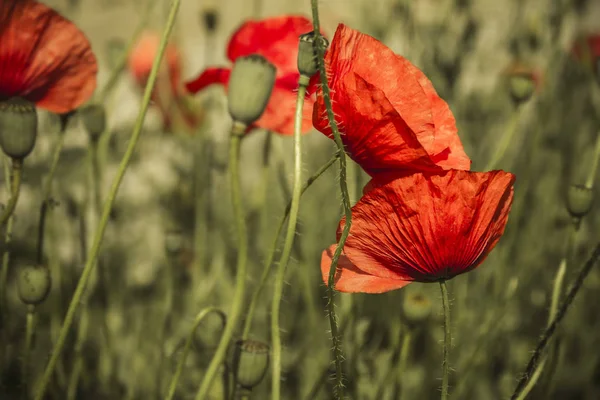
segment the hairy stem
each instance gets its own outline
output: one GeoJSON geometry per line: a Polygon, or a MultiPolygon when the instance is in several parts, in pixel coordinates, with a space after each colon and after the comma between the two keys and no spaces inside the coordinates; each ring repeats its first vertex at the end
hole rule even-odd
{"type": "MultiPolygon", "coordinates": [[[[4,250],[2,256],[2,270],[0,273],[0,321],[3,325],[4,323],[3,319],[5,318],[6,310],[5,304],[6,300],[6,292],[8,275],[8,271],[10,260],[10,251],[12,239],[12,233],[14,222],[14,217],[12,214],[8,220],[6,226],[5,235],[4,250]]],[[[9,165],[9,161],[8,157],[4,157],[4,176],[6,184],[6,188],[9,195],[12,191],[11,184],[11,168],[9,165]]]]}
{"type": "Polygon", "coordinates": [[[450,309],[448,293],[446,282],[446,280],[440,281],[440,286],[442,298],[442,302],[444,322],[443,324],[444,332],[443,359],[442,366],[443,370],[441,394],[441,399],[444,400],[448,399],[449,393],[449,352],[451,345],[450,313],[450,309]]]}
{"type": "Polygon", "coordinates": [[[203,400],[207,396],[213,380],[219,368],[225,357],[229,343],[238,324],[244,301],[246,281],[246,275],[248,252],[248,241],[246,229],[245,215],[242,204],[240,176],[240,152],[241,142],[245,129],[245,125],[234,122],[232,129],[229,157],[229,169],[232,200],[235,218],[238,243],[238,256],[236,270],[236,284],[233,302],[229,317],[223,333],[220,339],[217,349],[211,361],[197,392],[195,400],[203,400]]]}
{"type": "Polygon", "coordinates": [[[22,376],[21,374],[22,379],[23,395],[25,399],[29,399],[29,368],[30,358],[34,335],[36,323],[36,305],[27,305],[26,326],[26,332],[22,363],[22,376]]]}
{"type": "Polygon", "coordinates": [[[180,0],[172,0],[171,9],[165,29],[162,35],[161,42],[151,70],[138,117],[127,149],[122,160],[104,206],[102,216],[96,232],[91,250],[73,296],[70,303],[57,341],[54,345],[50,360],[41,379],[35,400],[42,400],[52,377],[53,372],[61,353],[78,308],[94,266],[108,222],[111,210],[116,198],[117,193],[133,154],[137,143],[141,135],[143,124],[150,101],[153,87],[156,80],[159,67],[167,44],[168,38],[172,30],[180,4],[180,0]]]}
{"type": "Polygon", "coordinates": [[[11,173],[12,177],[11,182],[12,182],[11,195],[7,205],[5,207],[0,216],[0,226],[4,226],[12,215],[15,209],[20,193],[20,189],[22,176],[23,160],[21,159],[12,159],[12,166],[11,173]]]}

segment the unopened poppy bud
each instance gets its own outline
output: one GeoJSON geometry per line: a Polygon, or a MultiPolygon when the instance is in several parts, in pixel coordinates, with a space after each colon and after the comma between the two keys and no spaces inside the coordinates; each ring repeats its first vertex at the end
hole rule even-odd
{"type": "Polygon", "coordinates": [[[218,21],[218,13],[213,9],[208,9],[201,12],[201,20],[206,30],[206,31],[211,33],[215,31],[217,27],[218,21]]]}
{"type": "Polygon", "coordinates": [[[592,189],[584,185],[571,185],[568,190],[567,195],[567,209],[571,216],[575,218],[579,219],[585,216],[590,210],[592,205],[593,199],[593,193],[592,189]]]}
{"type": "Polygon", "coordinates": [[[521,104],[529,100],[532,96],[535,91],[536,83],[532,76],[527,74],[516,74],[509,77],[508,83],[511,97],[516,104],[521,104]]]}
{"type": "Polygon", "coordinates": [[[236,380],[237,384],[244,389],[251,390],[261,382],[267,372],[269,365],[269,346],[262,342],[251,340],[241,340],[236,342],[233,362],[236,380]]]}
{"type": "Polygon", "coordinates": [[[432,304],[429,298],[421,292],[407,292],[404,296],[402,304],[402,314],[407,324],[412,325],[417,325],[427,320],[431,314],[432,308],[432,304]]]}
{"type": "Polygon", "coordinates": [[[276,74],[276,68],[262,56],[254,54],[249,56],[237,58],[232,69],[230,76],[228,92],[228,106],[229,112],[234,121],[249,125],[259,119],[266,107],[272,92],[274,86],[276,74]]]}
{"type": "Polygon", "coordinates": [[[81,116],[85,127],[90,137],[93,141],[97,141],[106,128],[106,114],[105,109],[102,105],[98,104],[93,104],[85,107],[80,110],[81,116]]]}
{"type": "Polygon", "coordinates": [[[51,278],[49,269],[43,265],[28,265],[19,269],[17,281],[18,293],[22,302],[28,305],[37,305],[43,302],[47,297],[50,291],[51,285],[51,278]]]}
{"type": "Polygon", "coordinates": [[[21,98],[15,97],[0,103],[0,145],[5,154],[15,159],[22,159],[31,153],[35,145],[37,134],[37,113],[35,104],[21,98]]]}
{"type": "Polygon", "coordinates": [[[184,242],[182,232],[178,230],[171,230],[165,233],[165,248],[166,252],[170,255],[174,255],[179,253],[183,248],[184,242]]]}
{"type": "MultiPolygon", "coordinates": [[[[314,31],[301,35],[299,39],[299,48],[297,64],[301,77],[308,78],[312,77],[318,70],[317,52],[315,45],[315,38],[314,31]]],[[[328,44],[325,38],[321,38],[325,41],[325,48],[328,44]]],[[[305,85],[307,85],[309,79],[305,79],[305,85]]]]}

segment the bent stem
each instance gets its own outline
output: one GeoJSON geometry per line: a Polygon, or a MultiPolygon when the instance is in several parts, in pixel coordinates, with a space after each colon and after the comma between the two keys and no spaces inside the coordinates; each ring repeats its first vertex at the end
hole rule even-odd
{"type": "Polygon", "coordinates": [[[442,298],[442,304],[444,317],[444,321],[443,325],[444,331],[443,360],[442,364],[443,370],[441,394],[441,399],[444,400],[448,399],[449,393],[449,350],[451,346],[450,314],[450,309],[448,293],[446,282],[445,280],[440,280],[440,286],[442,298]]]}
{"type": "Polygon", "coordinates": [[[28,305],[27,309],[26,324],[26,330],[25,343],[23,352],[22,367],[21,375],[22,379],[23,394],[24,398],[29,398],[29,363],[34,334],[35,330],[36,320],[36,305],[28,305]]]}
{"type": "Polygon", "coordinates": [[[302,114],[308,78],[301,76],[299,81],[295,114],[294,137],[294,176],[290,215],[283,249],[275,277],[274,290],[271,311],[272,360],[272,388],[271,399],[276,400],[280,399],[281,373],[281,342],[279,326],[279,314],[285,276],[285,271],[289,261],[296,231],[296,226],[298,217],[301,193],[302,156],[301,139],[301,134],[302,114]]]}
{"type": "Polygon", "coordinates": [[[11,182],[12,182],[11,195],[8,203],[4,209],[0,217],[0,226],[4,226],[12,215],[14,211],[19,197],[22,175],[23,159],[12,159],[12,164],[11,173],[12,177],[11,182]]]}
{"type": "Polygon", "coordinates": [[[229,156],[229,167],[232,201],[234,210],[238,240],[238,252],[236,282],[235,294],[231,311],[216,351],[211,361],[199,388],[195,398],[197,400],[205,399],[219,367],[224,360],[229,343],[240,318],[244,300],[246,280],[246,271],[248,251],[248,242],[246,228],[244,211],[242,205],[241,194],[240,173],[239,168],[241,140],[244,134],[246,126],[239,123],[233,122],[229,156]]]}
{"type": "Polygon", "coordinates": [[[165,400],[172,400],[174,396],[180,378],[183,371],[186,359],[192,344],[195,333],[198,327],[205,317],[211,313],[216,313],[221,317],[224,328],[227,323],[227,318],[224,312],[218,308],[214,307],[207,307],[199,312],[196,317],[189,335],[188,335],[182,355],[179,360],[176,371],[170,383],[168,393],[165,398],[165,400]]]}
{"type": "MultiPolygon", "coordinates": [[[[264,264],[260,281],[253,294],[251,299],[243,329],[242,338],[243,340],[247,339],[250,331],[255,310],[262,289],[265,285],[267,280],[270,275],[272,265],[277,247],[278,240],[291,210],[291,199],[286,208],[281,219],[277,230],[269,253],[264,264]]],[[[311,176],[305,182],[301,190],[301,195],[324,173],[338,160],[339,153],[336,153],[333,157],[311,176]]]]}
{"type": "Polygon", "coordinates": [[[541,359],[548,344],[556,331],[557,327],[565,316],[576,295],[581,288],[585,279],[600,257],[600,244],[598,244],[595,249],[592,255],[581,269],[563,301],[558,309],[552,322],[544,332],[523,374],[519,380],[512,396],[510,400],[516,400],[523,391],[528,383],[531,379],[541,359]]]}
{"type": "Polygon", "coordinates": [[[314,33],[318,67],[322,88],[322,93],[327,113],[327,117],[339,152],[340,182],[340,189],[342,197],[342,201],[345,217],[345,224],[332,259],[329,274],[327,289],[328,301],[327,308],[331,330],[336,370],[335,387],[335,395],[337,399],[343,398],[343,387],[342,360],[341,337],[339,336],[335,310],[335,273],[337,269],[337,265],[342,252],[345,241],[349,235],[352,222],[350,199],[347,186],[346,175],[346,157],[343,143],[334,116],[326,72],[324,57],[325,50],[324,45],[324,40],[320,33],[320,26],[318,10],[318,0],[311,0],[314,33]]]}
{"type": "Polygon", "coordinates": [[[102,216],[96,232],[91,250],[73,296],[70,303],[56,343],[53,348],[52,355],[41,379],[35,400],[42,400],[65,343],[76,313],[94,266],[108,222],[111,210],[116,198],[117,193],[131,159],[137,143],[141,135],[143,123],[149,105],[153,87],[156,80],[158,69],[165,50],[168,38],[172,30],[181,0],[172,0],[171,9],[165,29],[162,36],[160,45],[150,73],[139,114],[127,149],[124,155],[103,208],[102,216]]]}

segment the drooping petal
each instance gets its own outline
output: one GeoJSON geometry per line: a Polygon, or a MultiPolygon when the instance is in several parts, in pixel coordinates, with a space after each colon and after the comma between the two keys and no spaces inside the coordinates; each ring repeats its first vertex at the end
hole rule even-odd
{"type": "Polygon", "coordinates": [[[227,55],[232,62],[239,57],[255,54],[260,54],[277,67],[277,78],[290,74],[299,74],[297,70],[297,63],[299,36],[313,30],[312,21],[303,16],[292,16],[286,15],[258,20],[250,20],[244,23],[232,36],[228,46],[227,55]]]}
{"type": "MultiPolygon", "coordinates": [[[[387,279],[401,277],[410,280],[425,282],[447,279],[473,269],[481,263],[497,243],[505,228],[513,196],[514,175],[503,171],[495,171],[482,173],[457,170],[450,170],[439,173],[414,173],[373,188],[353,207],[353,220],[350,235],[345,245],[344,251],[349,260],[367,274],[387,279]]],[[[341,221],[338,233],[344,227],[341,221]]]]}
{"type": "Polygon", "coordinates": [[[188,92],[192,93],[196,93],[210,85],[215,84],[227,85],[231,73],[231,69],[225,68],[220,68],[212,67],[205,70],[195,79],[186,83],[185,86],[188,92]]]}
{"type": "MultiPolygon", "coordinates": [[[[343,253],[338,262],[335,280],[335,289],[341,292],[354,293],[360,292],[363,293],[382,293],[401,288],[412,282],[409,280],[382,278],[368,274],[350,262],[343,253]]],[[[321,265],[322,279],[327,286],[329,279],[329,271],[333,255],[337,245],[332,245],[322,253],[321,265]]]]}
{"type": "Polygon", "coordinates": [[[96,87],[97,63],[89,42],[83,33],[72,23],[47,6],[32,0],[0,0],[0,100],[18,96],[36,103],[40,107],[56,113],[65,113],[76,108],[89,99],[96,87]]]}
{"type": "MultiPolygon", "coordinates": [[[[390,170],[441,170],[434,163],[417,138],[415,134],[400,116],[381,90],[366,81],[356,73],[350,73],[338,81],[336,99],[336,118],[342,122],[340,129],[347,152],[366,172],[372,175],[383,173],[390,170]]],[[[317,113],[327,112],[324,108],[314,107],[313,121],[322,119],[317,113]]],[[[330,129],[327,136],[333,138],[330,129]]]]}
{"type": "MultiPolygon", "coordinates": [[[[445,169],[469,169],[471,162],[465,153],[459,138],[454,118],[448,106],[437,94],[428,78],[417,68],[404,58],[396,54],[376,39],[340,24],[338,28],[326,57],[329,82],[332,89],[333,107],[336,115],[341,115],[340,97],[345,95],[343,88],[347,75],[356,74],[370,84],[381,90],[392,106],[412,131],[432,160],[439,166],[445,169]]],[[[325,106],[320,95],[316,103],[313,121],[315,128],[326,134],[330,133],[328,123],[323,112],[325,106]]],[[[358,132],[341,116],[339,121],[344,127],[349,142],[358,132]]],[[[350,101],[361,102],[363,98],[355,97],[350,101]]]]}

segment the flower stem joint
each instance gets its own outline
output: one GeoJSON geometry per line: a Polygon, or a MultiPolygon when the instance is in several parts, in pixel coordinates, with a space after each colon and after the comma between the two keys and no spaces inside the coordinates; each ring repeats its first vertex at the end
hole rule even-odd
{"type": "Polygon", "coordinates": [[[276,75],[276,67],[265,58],[257,54],[253,54],[245,57],[241,57],[236,60],[230,75],[228,93],[228,106],[229,112],[236,125],[242,124],[246,126],[250,125],[259,119],[265,110],[274,87],[276,75]]]}
{"type": "Polygon", "coordinates": [[[251,340],[240,340],[236,342],[234,353],[233,362],[236,384],[245,390],[250,391],[260,383],[266,374],[269,367],[269,346],[262,342],[251,340]]]}
{"type": "Polygon", "coordinates": [[[35,104],[19,97],[15,97],[8,100],[0,102],[0,146],[6,155],[17,160],[22,160],[30,154],[35,145],[37,134],[37,113],[35,104]]]}
{"type": "MultiPolygon", "coordinates": [[[[299,48],[297,64],[301,76],[300,79],[300,84],[306,86],[308,85],[310,78],[318,72],[317,49],[315,43],[315,35],[313,30],[300,36],[299,39],[299,48]]],[[[329,44],[326,38],[322,37],[321,38],[324,42],[324,47],[327,48],[329,44]]]]}
{"type": "Polygon", "coordinates": [[[43,265],[28,265],[21,268],[18,273],[17,284],[19,297],[24,304],[31,305],[37,305],[42,303],[47,297],[51,288],[51,277],[49,269],[43,265]]]}

